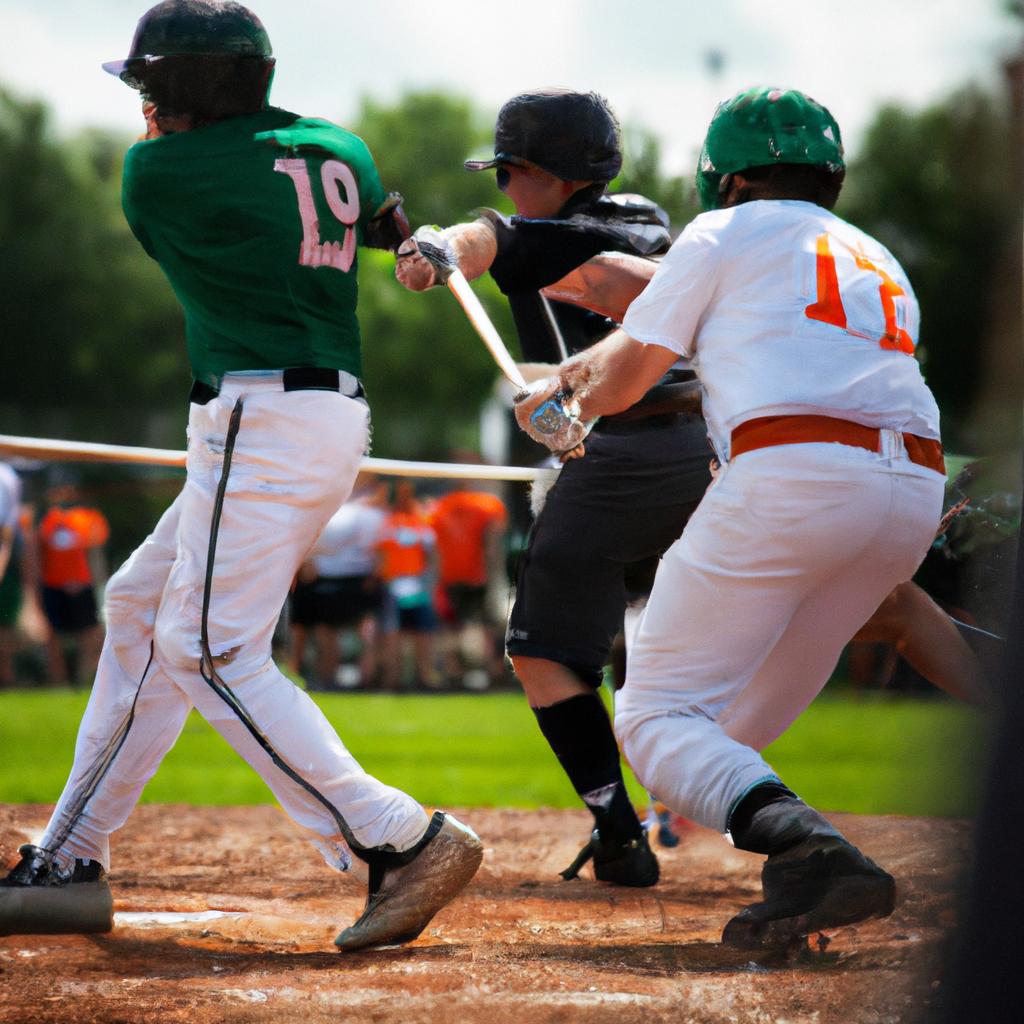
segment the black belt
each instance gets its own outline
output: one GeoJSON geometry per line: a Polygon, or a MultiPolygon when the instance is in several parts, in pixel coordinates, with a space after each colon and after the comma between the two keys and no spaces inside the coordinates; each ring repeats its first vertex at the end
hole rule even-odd
{"type": "MultiPolygon", "coordinates": [[[[284,369],[282,373],[283,391],[324,390],[337,392],[341,390],[340,375],[337,369],[314,367],[296,367],[284,369]]],[[[189,401],[194,404],[205,405],[219,394],[219,389],[201,381],[195,380],[190,390],[189,401]]],[[[364,394],[362,384],[357,384],[356,394],[348,397],[362,398],[364,394]]]]}
{"type": "Polygon", "coordinates": [[[627,435],[650,430],[663,429],[686,423],[698,421],[699,417],[680,413],[657,413],[648,416],[636,417],[621,420],[614,416],[600,419],[593,429],[595,433],[604,434],[627,435]]]}

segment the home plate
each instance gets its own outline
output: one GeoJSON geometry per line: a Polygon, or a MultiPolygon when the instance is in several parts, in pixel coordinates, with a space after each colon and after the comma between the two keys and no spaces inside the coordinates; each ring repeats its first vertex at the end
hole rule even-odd
{"type": "Polygon", "coordinates": [[[118,912],[114,914],[114,924],[118,926],[129,926],[140,927],[149,925],[160,926],[194,923],[204,923],[225,918],[238,918],[246,915],[245,911],[222,911],[208,910],[201,912],[118,912]]]}
{"type": "Polygon", "coordinates": [[[162,911],[118,912],[114,914],[114,926],[127,929],[152,930],[166,929],[183,937],[218,938],[235,942],[251,942],[292,945],[310,941],[319,942],[335,933],[337,927],[332,923],[237,910],[230,911],[209,910],[189,912],[162,911]]]}

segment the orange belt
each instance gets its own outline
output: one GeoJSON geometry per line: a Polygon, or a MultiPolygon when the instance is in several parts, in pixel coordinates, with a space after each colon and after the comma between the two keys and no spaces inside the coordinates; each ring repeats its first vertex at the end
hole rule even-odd
{"type": "MultiPolygon", "coordinates": [[[[790,415],[761,417],[746,421],[734,429],[731,436],[730,457],[766,447],[792,444],[829,442],[864,448],[873,452],[880,452],[880,430],[843,419],[818,415],[790,415]]],[[[904,432],[902,435],[908,458],[914,463],[944,474],[946,472],[942,447],[939,441],[904,432]]]]}

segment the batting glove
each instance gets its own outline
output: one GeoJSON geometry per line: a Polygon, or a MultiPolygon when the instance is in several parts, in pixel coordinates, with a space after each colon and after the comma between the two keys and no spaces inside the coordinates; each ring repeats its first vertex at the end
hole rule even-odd
{"type": "Polygon", "coordinates": [[[422,226],[396,250],[396,276],[403,285],[415,291],[421,291],[445,282],[458,265],[453,249],[437,226],[422,226]]]}
{"type": "Polygon", "coordinates": [[[593,422],[584,422],[579,417],[580,408],[578,400],[562,388],[561,383],[557,377],[550,377],[535,382],[515,396],[515,413],[519,427],[535,441],[558,454],[569,452],[581,444],[593,426],[593,422]]]}

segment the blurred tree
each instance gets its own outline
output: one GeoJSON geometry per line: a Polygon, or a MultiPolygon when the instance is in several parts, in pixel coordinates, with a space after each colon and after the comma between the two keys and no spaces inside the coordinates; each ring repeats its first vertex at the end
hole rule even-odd
{"type": "Polygon", "coordinates": [[[47,109],[40,103],[20,100],[0,89],[0,234],[4,239],[0,267],[5,292],[4,327],[6,352],[17,356],[8,365],[16,370],[0,375],[0,402],[32,406],[118,408],[166,403],[169,387],[182,397],[187,391],[187,372],[181,341],[181,317],[171,291],[154,263],[142,258],[120,211],[120,167],[126,140],[102,133],[88,132],[67,143],[52,138],[47,109]]]}
{"type": "MultiPolygon", "coordinates": [[[[389,253],[366,250],[361,254],[359,315],[362,328],[364,379],[373,413],[373,453],[379,457],[445,459],[452,448],[478,446],[479,413],[497,377],[496,366],[447,287],[416,294],[406,291],[393,278],[394,258],[389,253]]],[[[508,305],[486,274],[473,285],[513,354],[517,351],[508,305]]]]}
{"type": "MultiPolygon", "coordinates": [[[[359,315],[363,334],[364,374],[374,416],[374,453],[383,457],[443,459],[451,447],[476,447],[480,407],[488,396],[496,376],[495,365],[447,288],[418,295],[404,290],[393,278],[394,258],[388,253],[365,251],[361,255],[359,315]]],[[[493,172],[467,173],[462,164],[467,157],[493,151],[492,121],[474,111],[468,100],[437,92],[410,92],[388,107],[366,98],[352,129],[368,143],[386,187],[402,192],[412,227],[426,223],[445,226],[471,218],[484,205],[509,211],[507,199],[496,189],[493,172]]],[[[487,274],[473,285],[513,352],[515,335],[506,303],[487,274]]]]}
{"type": "Polygon", "coordinates": [[[494,172],[467,172],[463,166],[464,159],[493,152],[493,119],[475,110],[467,99],[436,91],[408,92],[389,107],[366,97],[362,100],[360,112],[350,128],[366,142],[378,163],[378,169],[386,188],[399,191],[405,196],[407,214],[414,227],[423,224],[447,225],[468,219],[480,207],[495,207],[507,212],[512,209],[495,187],[494,172]]]}
{"type": "Polygon", "coordinates": [[[886,244],[903,264],[913,282],[922,310],[921,336],[924,371],[943,412],[943,431],[948,447],[990,450],[1000,439],[980,436],[969,425],[984,375],[983,350],[1004,325],[1005,314],[996,314],[1008,289],[1019,295],[1019,261],[1007,257],[1018,245],[1019,184],[1013,180],[1009,147],[1009,116],[1005,104],[976,87],[968,87],[920,113],[889,105],[878,112],[851,167],[836,211],[886,244]]]}
{"type": "Polygon", "coordinates": [[[639,193],[655,201],[670,215],[673,234],[678,233],[695,216],[701,212],[692,175],[682,176],[666,176],[662,170],[661,144],[656,136],[646,128],[626,125],[623,129],[623,143],[624,159],[622,172],[610,185],[610,191],[639,193]]]}

